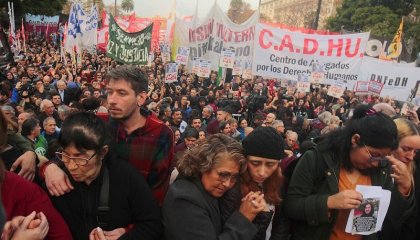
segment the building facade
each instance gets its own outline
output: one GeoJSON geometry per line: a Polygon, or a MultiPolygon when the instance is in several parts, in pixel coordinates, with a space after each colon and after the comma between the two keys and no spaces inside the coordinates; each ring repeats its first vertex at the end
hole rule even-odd
{"type": "Polygon", "coordinates": [[[342,0],[266,0],[261,0],[260,11],[263,20],[270,22],[286,24],[287,25],[297,27],[314,28],[318,5],[320,1],[321,5],[320,14],[318,24],[318,29],[325,29],[327,19],[332,16],[335,16],[336,10],[341,4],[342,0]]]}

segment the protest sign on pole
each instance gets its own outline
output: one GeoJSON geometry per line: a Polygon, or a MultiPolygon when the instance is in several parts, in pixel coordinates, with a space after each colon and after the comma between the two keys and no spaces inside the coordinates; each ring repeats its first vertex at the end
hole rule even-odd
{"type": "Polygon", "coordinates": [[[163,63],[169,62],[170,60],[170,47],[169,43],[165,42],[161,43],[159,45],[161,53],[161,55],[163,63]]]}
{"type": "Polygon", "coordinates": [[[199,61],[199,65],[198,74],[197,72],[198,77],[202,77],[207,78],[210,76],[211,68],[211,61],[209,60],[204,59],[200,59],[199,61]]]}
{"type": "Polygon", "coordinates": [[[302,74],[298,76],[298,79],[296,87],[298,92],[310,92],[310,84],[311,84],[309,80],[309,76],[306,74],[302,74]]]}
{"type": "Polygon", "coordinates": [[[195,74],[198,74],[200,66],[200,58],[194,58],[193,61],[192,68],[191,72],[195,74]]]}
{"type": "Polygon", "coordinates": [[[188,60],[190,49],[187,47],[178,47],[176,59],[176,62],[179,64],[186,65],[188,64],[188,60]]]}
{"type": "Polygon", "coordinates": [[[244,63],[244,69],[242,74],[242,78],[245,79],[252,79],[252,61],[250,60],[245,60],[244,63]]]}
{"type": "Polygon", "coordinates": [[[178,64],[176,63],[167,63],[165,66],[165,83],[170,83],[177,82],[178,66],[178,64]]]}
{"type": "Polygon", "coordinates": [[[230,49],[226,49],[221,52],[220,63],[219,61],[219,66],[225,68],[233,68],[234,66],[235,57],[235,53],[234,50],[230,49]]]}
{"type": "Polygon", "coordinates": [[[242,75],[242,70],[243,72],[242,65],[242,61],[240,60],[235,60],[232,72],[232,75],[242,75]]]}
{"type": "Polygon", "coordinates": [[[378,96],[380,95],[384,84],[379,82],[374,81],[370,81],[369,83],[368,90],[370,94],[378,95],[378,96]]]}
{"type": "Polygon", "coordinates": [[[328,84],[332,84],[335,79],[342,79],[356,82],[358,79],[360,67],[362,63],[365,47],[370,33],[345,34],[341,35],[328,35],[306,34],[298,32],[294,32],[284,29],[280,29],[259,23],[256,25],[254,51],[252,73],[259,76],[275,78],[282,78],[291,79],[297,81],[299,73],[305,73],[309,75],[313,72],[313,65],[322,63],[324,75],[324,83],[328,84]]]}
{"type": "Polygon", "coordinates": [[[355,93],[358,95],[368,94],[369,92],[369,81],[357,81],[354,89],[355,93]]]}
{"type": "Polygon", "coordinates": [[[147,27],[140,32],[132,33],[128,33],[121,29],[115,22],[112,16],[110,17],[109,34],[110,34],[107,49],[107,56],[111,57],[120,62],[127,64],[139,64],[146,65],[148,61],[149,51],[150,51],[152,31],[153,27],[152,24],[147,27]]]}
{"type": "Polygon", "coordinates": [[[346,82],[343,80],[337,80],[333,83],[334,84],[329,87],[327,95],[331,96],[335,98],[339,98],[343,95],[346,88],[346,82]]]}

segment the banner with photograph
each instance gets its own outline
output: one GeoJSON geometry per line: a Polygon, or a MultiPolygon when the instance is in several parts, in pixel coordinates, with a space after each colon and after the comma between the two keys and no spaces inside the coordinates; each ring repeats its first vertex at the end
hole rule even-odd
{"type": "Polygon", "coordinates": [[[210,76],[211,68],[211,61],[209,60],[204,59],[200,59],[199,62],[199,66],[197,76],[200,77],[208,78],[210,76]]]}
{"type": "Polygon", "coordinates": [[[107,49],[107,56],[111,57],[115,59],[120,62],[127,64],[134,64],[147,65],[151,44],[153,23],[141,31],[134,33],[127,33],[117,25],[112,16],[110,17],[109,34],[110,34],[107,49]]]}
{"type": "Polygon", "coordinates": [[[343,80],[336,80],[328,89],[328,93],[326,94],[335,98],[340,98],[342,95],[343,97],[344,92],[346,89],[346,82],[343,80]]]}
{"type": "Polygon", "coordinates": [[[240,60],[236,60],[235,59],[233,68],[232,72],[232,76],[233,74],[234,76],[236,75],[240,76],[238,75],[242,75],[243,70],[242,65],[242,61],[240,60]]]}
{"type": "Polygon", "coordinates": [[[187,47],[178,47],[177,55],[176,58],[176,62],[179,64],[187,65],[188,63],[188,59],[190,51],[191,50],[187,47]]]}
{"type": "Polygon", "coordinates": [[[224,49],[226,50],[222,50],[219,65],[219,67],[228,68],[233,68],[235,60],[235,53],[233,49],[224,49]]]}
{"type": "MultiPolygon", "coordinates": [[[[360,66],[362,62],[367,41],[369,37],[369,33],[364,33],[337,35],[327,35],[307,34],[276,28],[262,24],[257,24],[255,33],[254,51],[252,73],[256,75],[273,78],[284,78],[293,80],[297,80],[299,74],[305,73],[309,75],[316,70],[323,73],[323,78],[326,84],[332,84],[335,79],[342,79],[355,82],[358,80],[360,66]],[[318,67],[321,64],[322,68],[318,67]]],[[[318,76],[318,80],[322,79],[318,76]]]]}
{"type": "Polygon", "coordinates": [[[387,96],[395,99],[401,101],[407,101],[412,91],[414,91],[416,84],[420,79],[420,68],[416,68],[406,64],[396,63],[380,60],[375,58],[365,57],[362,65],[360,69],[360,74],[359,79],[365,81],[375,81],[383,84],[383,87],[380,96],[384,97],[387,96]]]}
{"type": "Polygon", "coordinates": [[[176,19],[173,45],[173,49],[176,49],[180,46],[186,46],[190,48],[190,61],[195,57],[210,59],[212,63],[211,70],[218,70],[221,53],[224,49],[233,49],[235,53],[235,60],[252,60],[254,36],[255,36],[255,26],[260,18],[257,10],[248,20],[241,24],[233,23],[223,10],[216,4],[209,13],[200,23],[196,24],[195,21],[191,22],[186,22],[181,19],[176,19]]]}
{"type": "Polygon", "coordinates": [[[170,83],[177,82],[178,66],[178,64],[176,63],[167,63],[165,66],[165,83],[170,83]]]}

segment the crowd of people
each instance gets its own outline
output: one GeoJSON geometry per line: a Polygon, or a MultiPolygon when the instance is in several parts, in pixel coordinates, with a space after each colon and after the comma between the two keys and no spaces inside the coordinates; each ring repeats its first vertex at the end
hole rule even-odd
{"type": "Polygon", "coordinates": [[[16,56],[15,61],[4,68],[0,77],[0,186],[1,191],[0,226],[2,239],[164,239],[168,240],[203,239],[281,240],[286,239],[417,239],[420,222],[417,217],[420,153],[419,112],[411,108],[402,112],[402,103],[378,96],[359,96],[348,89],[338,100],[328,96],[326,86],[311,86],[311,92],[298,92],[293,87],[256,76],[251,79],[243,79],[239,76],[223,79],[214,71],[208,78],[199,77],[184,66],[179,67],[177,83],[165,83],[164,64],[158,51],[150,66],[121,65],[104,54],[83,52],[77,59],[68,54],[60,54],[59,45],[40,36],[31,36],[27,41],[27,49],[16,56]],[[363,196],[355,190],[356,185],[380,186],[391,191],[390,205],[381,231],[367,236],[347,234],[345,230],[350,210],[362,207],[363,196]]]}

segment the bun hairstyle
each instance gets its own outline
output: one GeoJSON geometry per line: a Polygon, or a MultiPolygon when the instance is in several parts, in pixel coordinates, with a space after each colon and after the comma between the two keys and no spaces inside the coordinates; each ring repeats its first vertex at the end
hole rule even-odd
{"type": "Polygon", "coordinates": [[[356,107],[353,113],[353,117],[349,120],[344,128],[336,130],[327,135],[323,141],[321,142],[319,147],[321,151],[331,150],[335,151],[343,165],[347,170],[351,170],[353,168],[349,158],[350,151],[352,147],[351,138],[356,134],[360,135],[360,140],[357,144],[360,146],[369,146],[375,148],[388,148],[392,150],[398,148],[398,134],[396,125],[390,117],[381,112],[378,112],[368,105],[361,104],[356,107]]]}

